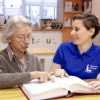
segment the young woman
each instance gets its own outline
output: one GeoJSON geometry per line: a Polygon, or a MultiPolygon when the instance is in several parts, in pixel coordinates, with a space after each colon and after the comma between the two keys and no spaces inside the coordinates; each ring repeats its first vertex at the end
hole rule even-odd
{"type": "MultiPolygon", "coordinates": [[[[71,34],[73,38],[73,42],[65,42],[60,45],[57,50],[53,59],[53,63],[50,70],[51,75],[52,73],[56,75],[55,76],[61,77],[61,78],[65,76],[72,75],[80,77],[82,79],[89,79],[96,78],[100,72],[100,46],[97,45],[93,43],[92,39],[94,39],[98,34],[100,30],[100,24],[98,19],[94,14],[88,13],[84,13],[82,14],[78,14],[74,16],[73,17],[73,21],[71,34]]],[[[100,82],[98,82],[94,81],[96,82],[92,82],[88,85],[91,85],[95,91],[100,92],[100,82]]]]}

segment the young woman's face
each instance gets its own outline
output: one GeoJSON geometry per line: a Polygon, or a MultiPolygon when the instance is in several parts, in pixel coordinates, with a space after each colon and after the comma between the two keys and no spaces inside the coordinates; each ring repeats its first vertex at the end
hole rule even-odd
{"type": "Polygon", "coordinates": [[[94,34],[89,30],[87,30],[83,24],[83,21],[81,20],[74,20],[72,25],[73,29],[72,28],[71,34],[73,38],[74,42],[73,40],[74,44],[78,45],[82,45],[86,43],[91,40],[91,36],[94,34]]]}
{"type": "Polygon", "coordinates": [[[25,26],[17,29],[16,29],[14,34],[13,34],[9,40],[10,41],[10,45],[12,48],[12,49],[16,51],[16,50],[20,52],[25,52],[28,47],[30,41],[31,33],[30,35],[31,31],[29,26],[25,26]]]}

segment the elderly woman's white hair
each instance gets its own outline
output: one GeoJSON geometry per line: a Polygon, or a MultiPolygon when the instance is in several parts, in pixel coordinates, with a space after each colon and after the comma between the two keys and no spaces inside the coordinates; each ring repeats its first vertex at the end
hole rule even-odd
{"type": "Polygon", "coordinates": [[[9,44],[7,39],[11,37],[14,33],[15,29],[20,28],[27,25],[30,27],[32,33],[32,22],[28,19],[22,16],[18,15],[14,16],[13,16],[9,18],[3,30],[1,37],[1,42],[6,43],[8,43],[9,44]]]}

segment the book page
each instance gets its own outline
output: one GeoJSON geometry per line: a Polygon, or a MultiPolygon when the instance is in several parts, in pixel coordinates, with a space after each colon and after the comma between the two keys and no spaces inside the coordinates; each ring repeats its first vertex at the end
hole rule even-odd
{"type": "Polygon", "coordinates": [[[63,88],[64,91],[66,91],[66,95],[67,95],[67,91],[69,90],[64,89],[63,86],[62,87],[59,83],[55,82],[55,83],[51,81],[45,82],[47,83],[42,83],[37,80],[39,79],[35,79],[25,84],[22,84],[21,87],[24,91],[26,91],[27,94],[33,94],[31,95],[35,94],[33,95],[37,94],[47,92],[51,90],[55,90],[58,89],[59,90],[63,88]],[[27,93],[27,91],[28,91],[28,92],[27,93]]]}
{"type": "Polygon", "coordinates": [[[76,91],[80,91],[84,92],[82,91],[90,92],[90,86],[88,86],[88,83],[87,83],[81,79],[75,76],[69,76],[68,78],[66,77],[62,78],[62,79],[58,77],[55,77],[53,76],[56,81],[61,84],[67,89],[68,89],[72,92],[76,91]]]}

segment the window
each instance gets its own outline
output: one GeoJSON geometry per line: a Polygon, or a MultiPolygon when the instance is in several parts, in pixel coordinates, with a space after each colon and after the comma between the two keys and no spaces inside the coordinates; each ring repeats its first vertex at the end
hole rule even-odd
{"type": "Polygon", "coordinates": [[[22,4],[22,0],[5,0],[4,4],[5,2],[5,15],[8,19],[8,16],[15,15],[22,15],[21,10],[22,4]]]}
{"type": "Polygon", "coordinates": [[[0,5],[0,14],[3,14],[3,6],[1,2],[0,5]]]}
{"type": "Polygon", "coordinates": [[[30,19],[33,23],[37,23],[36,22],[40,24],[41,23],[39,23],[41,19],[55,19],[57,17],[56,14],[57,10],[56,12],[57,8],[57,0],[0,0],[0,13],[5,15],[6,18],[8,18],[8,16],[17,15],[21,15],[25,16],[30,19]],[[3,8],[3,4],[4,2],[4,6],[3,8]]]}
{"type": "Polygon", "coordinates": [[[47,19],[52,19],[56,18],[55,13],[55,7],[44,7],[44,18],[47,19]]]}
{"type": "Polygon", "coordinates": [[[35,0],[37,1],[33,0],[26,0],[26,16],[34,23],[39,23],[40,25],[39,21],[40,23],[40,19],[55,19],[57,17],[56,14],[57,10],[56,12],[57,8],[57,0],[35,0]]]}
{"type": "Polygon", "coordinates": [[[43,0],[44,2],[51,3],[57,3],[57,0],[43,0]]]}
{"type": "Polygon", "coordinates": [[[0,14],[3,14],[3,0],[0,0],[0,14]]]}
{"type": "Polygon", "coordinates": [[[5,8],[20,8],[22,3],[22,0],[5,0],[5,8]]]}
{"type": "Polygon", "coordinates": [[[38,6],[26,6],[26,12],[27,18],[31,20],[33,23],[33,24],[37,22],[38,24],[40,22],[39,18],[40,20],[40,7],[38,6]]]}

